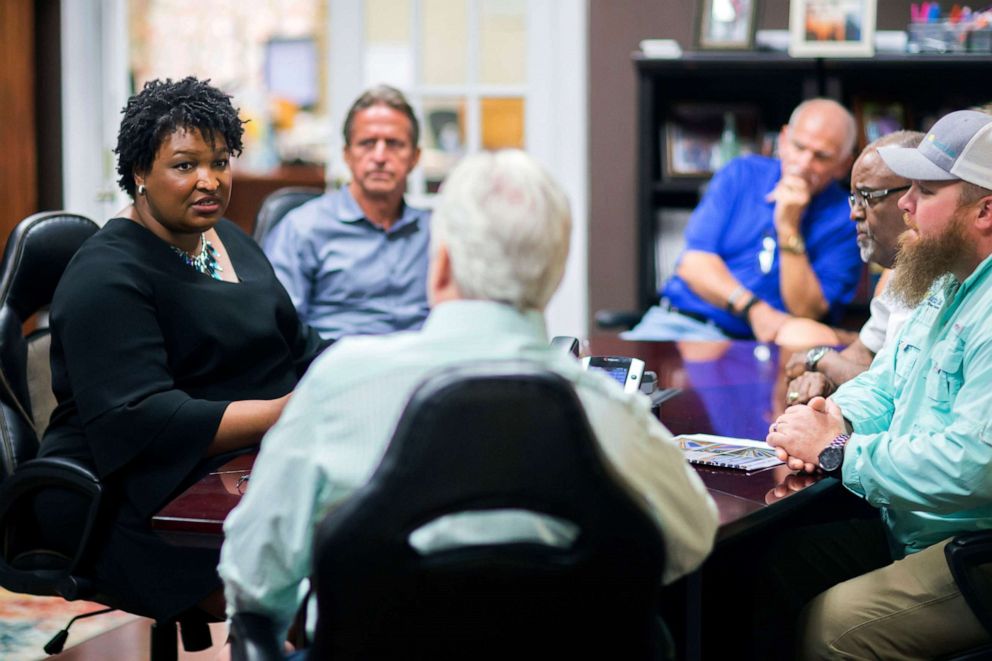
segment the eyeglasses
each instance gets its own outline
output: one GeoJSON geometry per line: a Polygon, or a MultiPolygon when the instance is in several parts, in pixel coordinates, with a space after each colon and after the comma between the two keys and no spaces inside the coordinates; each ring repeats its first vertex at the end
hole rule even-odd
{"type": "Polygon", "coordinates": [[[852,210],[859,206],[865,209],[869,208],[873,202],[879,201],[892,194],[908,190],[911,186],[908,185],[900,187],[887,189],[873,190],[867,190],[857,189],[848,196],[849,205],[852,210]]]}

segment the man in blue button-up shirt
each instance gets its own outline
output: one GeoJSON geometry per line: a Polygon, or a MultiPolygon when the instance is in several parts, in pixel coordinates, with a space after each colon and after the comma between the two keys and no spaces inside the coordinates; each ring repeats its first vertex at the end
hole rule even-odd
{"type": "Polygon", "coordinates": [[[883,147],[878,153],[893,171],[913,182],[899,202],[908,224],[891,289],[910,304],[919,304],[894,343],[883,348],[868,371],[841,387],[831,399],[815,398],[806,406],[791,406],[771,427],[768,439],[793,468],[832,471],[848,489],[879,510],[880,516],[848,529],[855,534],[819,538],[833,550],[829,559],[812,554],[792,563],[808,583],[811,575],[822,579],[824,591],[807,606],[800,628],[803,656],[815,658],[935,658],[989,641],[989,637],[962,597],[945,562],[943,548],[954,534],[992,528],[992,223],[992,116],[974,111],[958,111],[939,120],[917,148],[883,147]]]}
{"type": "Polygon", "coordinates": [[[407,177],[419,160],[419,124],[409,103],[398,90],[382,85],[366,92],[353,103],[344,124],[344,159],[353,175],[349,186],[329,192],[289,213],[265,238],[264,249],[303,320],[326,338],[419,329],[427,315],[426,280],[429,237],[429,211],[409,207],[404,200],[407,177]]]}

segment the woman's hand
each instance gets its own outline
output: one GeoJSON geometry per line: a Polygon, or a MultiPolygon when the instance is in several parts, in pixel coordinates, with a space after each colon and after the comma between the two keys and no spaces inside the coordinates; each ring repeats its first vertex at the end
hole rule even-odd
{"type": "Polygon", "coordinates": [[[258,444],[266,432],[276,423],[292,394],[291,392],[279,398],[268,400],[244,400],[231,402],[225,411],[213,442],[208,446],[206,456],[213,456],[258,444]]]}

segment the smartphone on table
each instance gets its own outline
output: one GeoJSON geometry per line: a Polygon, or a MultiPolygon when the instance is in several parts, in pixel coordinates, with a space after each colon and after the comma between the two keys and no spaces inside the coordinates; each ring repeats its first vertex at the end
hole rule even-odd
{"type": "Polygon", "coordinates": [[[590,356],[582,359],[583,365],[586,369],[602,371],[615,380],[623,387],[625,392],[637,392],[640,388],[644,373],[645,365],[643,361],[634,358],[615,356],[590,356]]]}

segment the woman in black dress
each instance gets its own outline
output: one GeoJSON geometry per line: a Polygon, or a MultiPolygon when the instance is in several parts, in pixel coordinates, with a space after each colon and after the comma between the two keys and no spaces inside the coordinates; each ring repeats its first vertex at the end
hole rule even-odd
{"type": "Polygon", "coordinates": [[[42,456],[70,456],[94,466],[110,493],[107,524],[102,531],[90,568],[100,589],[120,601],[127,610],[161,620],[197,607],[223,618],[217,550],[171,546],[153,533],[148,521],[211,456],[256,444],[278,417],[299,378],[323,345],[316,334],[303,325],[263,253],[240,229],[222,217],[230,198],[232,177],[229,159],[242,151],[242,123],[228,96],[201,80],[150,81],[125,107],[117,144],[119,183],[134,202],[84,244],[68,267],[56,291],[51,310],[53,387],[58,403],[41,446],[42,456]]]}

